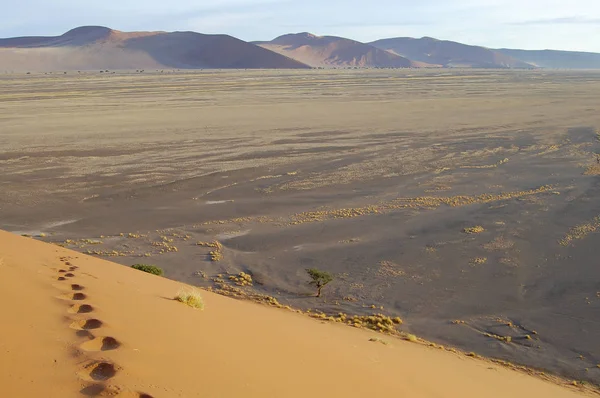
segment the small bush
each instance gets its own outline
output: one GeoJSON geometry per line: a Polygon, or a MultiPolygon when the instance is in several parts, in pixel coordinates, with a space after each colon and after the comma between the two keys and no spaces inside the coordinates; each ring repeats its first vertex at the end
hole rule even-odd
{"type": "Polygon", "coordinates": [[[164,276],[164,271],[160,268],[152,265],[138,264],[134,264],[136,265],[132,265],[132,268],[145,272],[160,276],[164,276]]]}
{"type": "Polygon", "coordinates": [[[199,292],[195,289],[189,290],[185,290],[180,290],[175,298],[178,301],[188,305],[188,306],[202,310],[204,309],[204,303],[202,298],[199,292]]]}

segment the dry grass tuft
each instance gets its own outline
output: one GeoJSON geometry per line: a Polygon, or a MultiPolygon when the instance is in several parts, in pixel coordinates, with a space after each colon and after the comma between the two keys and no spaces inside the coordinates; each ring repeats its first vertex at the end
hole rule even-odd
{"type": "Polygon", "coordinates": [[[418,340],[418,338],[413,334],[406,334],[404,337],[405,340],[412,342],[417,342],[418,340]]]}
{"type": "Polygon", "coordinates": [[[369,341],[372,342],[378,342],[384,345],[388,345],[388,341],[387,343],[386,341],[379,338],[370,338],[369,341]]]}
{"type": "Polygon", "coordinates": [[[174,299],[185,304],[193,308],[204,310],[204,303],[199,291],[195,289],[187,290],[182,288],[178,293],[174,299]]]}
{"type": "Polygon", "coordinates": [[[475,265],[479,265],[484,264],[487,262],[487,258],[485,257],[478,257],[471,260],[471,264],[475,265]]]}
{"type": "Polygon", "coordinates": [[[483,227],[478,225],[479,226],[468,227],[463,229],[463,233],[464,232],[468,234],[478,234],[484,232],[485,230],[483,227]]]}

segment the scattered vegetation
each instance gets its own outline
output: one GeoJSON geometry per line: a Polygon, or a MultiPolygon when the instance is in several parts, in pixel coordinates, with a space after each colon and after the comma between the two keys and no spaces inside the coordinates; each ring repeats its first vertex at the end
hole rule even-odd
{"type": "Polygon", "coordinates": [[[216,241],[210,242],[197,242],[198,247],[199,246],[210,247],[214,249],[209,252],[210,258],[211,256],[211,261],[216,261],[214,262],[221,261],[223,258],[223,247],[221,243],[215,240],[216,241]]]}
{"type": "Polygon", "coordinates": [[[219,277],[217,278],[213,278],[213,282],[215,282],[216,288],[208,288],[208,290],[222,295],[238,299],[248,300],[278,308],[282,308],[292,310],[290,306],[283,305],[274,297],[242,289],[238,287],[226,284],[226,281],[219,277]]]}
{"type": "Polygon", "coordinates": [[[400,269],[398,265],[392,262],[388,261],[381,261],[379,269],[377,271],[377,275],[383,277],[399,277],[405,275],[404,271],[400,269]]]}
{"type": "Polygon", "coordinates": [[[135,264],[131,266],[131,267],[138,270],[160,276],[164,276],[164,272],[163,269],[153,265],[139,264],[135,264]]]}
{"type": "Polygon", "coordinates": [[[459,207],[479,203],[479,204],[495,202],[511,199],[521,198],[554,190],[551,185],[545,185],[537,188],[523,191],[506,192],[497,194],[484,194],[472,196],[462,195],[447,197],[440,197],[428,196],[408,198],[398,198],[391,201],[375,205],[370,205],[362,207],[312,211],[294,214],[286,219],[262,216],[256,217],[244,217],[225,220],[213,220],[202,223],[193,227],[208,225],[249,222],[268,223],[275,223],[279,225],[297,225],[312,222],[320,222],[333,219],[348,218],[381,214],[390,211],[401,209],[434,209],[444,205],[452,207],[459,207]]]}
{"type": "Polygon", "coordinates": [[[253,285],[253,281],[251,275],[244,272],[241,272],[237,275],[233,275],[229,276],[229,280],[233,281],[236,285],[241,286],[251,286],[253,285]]]}
{"type": "Polygon", "coordinates": [[[600,175],[600,164],[596,163],[597,164],[593,164],[587,167],[585,173],[584,171],[584,175],[600,175]]]}
{"type": "Polygon", "coordinates": [[[195,289],[187,290],[182,288],[174,299],[185,304],[193,308],[204,310],[204,303],[202,298],[199,292],[195,289]]]}
{"type": "Polygon", "coordinates": [[[155,247],[160,247],[159,254],[162,254],[172,252],[177,252],[178,248],[176,246],[172,245],[173,239],[170,239],[165,236],[161,236],[161,241],[159,241],[151,242],[151,245],[155,247]]]}
{"type": "Polygon", "coordinates": [[[317,293],[316,297],[320,297],[322,288],[333,280],[333,276],[328,272],[319,270],[315,268],[310,268],[306,270],[312,280],[308,283],[317,287],[317,293]]]}
{"type": "Polygon", "coordinates": [[[498,236],[500,237],[497,237],[492,241],[488,243],[483,245],[483,247],[487,250],[506,250],[512,248],[514,245],[514,241],[510,240],[507,239],[502,236],[498,236]]]}
{"type": "Polygon", "coordinates": [[[87,250],[83,252],[84,254],[101,256],[106,257],[118,257],[131,256],[135,255],[135,251],[120,251],[114,250],[110,251],[94,250],[87,250]]]}
{"type": "Polygon", "coordinates": [[[495,168],[499,166],[508,162],[510,160],[507,158],[505,158],[494,164],[488,165],[465,165],[459,166],[459,168],[466,169],[486,169],[495,168]]]}
{"type": "Polygon", "coordinates": [[[325,313],[319,312],[312,313],[308,312],[309,316],[313,318],[347,324],[359,328],[366,328],[384,333],[397,334],[396,325],[402,325],[402,319],[398,317],[393,318],[380,313],[372,315],[364,316],[356,315],[350,316],[344,313],[340,313],[336,316],[327,316],[325,313]]]}
{"type": "Polygon", "coordinates": [[[563,246],[568,246],[573,240],[586,238],[585,237],[589,234],[597,231],[600,227],[600,216],[597,216],[588,222],[578,225],[570,229],[563,239],[559,243],[563,246]]]}
{"type": "Polygon", "coordinates": [[[497,340],[502,341],[506,343],[511,343],[512,341],[512,337],[510,336],[502,336],[491,333],[486,332],[482,334],[487,337],[496,339],[497,340]]]}

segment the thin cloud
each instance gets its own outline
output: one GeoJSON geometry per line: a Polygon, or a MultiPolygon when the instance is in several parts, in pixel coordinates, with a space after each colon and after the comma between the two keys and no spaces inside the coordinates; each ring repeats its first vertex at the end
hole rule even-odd
{"type": "Polygon", "coordinates": [[[591,25],[600,25],[600,18],[569,17],[562,17],[556,18],[532,20],[509,23],[512,25],[552,25],[556,24],[591,25]]]}

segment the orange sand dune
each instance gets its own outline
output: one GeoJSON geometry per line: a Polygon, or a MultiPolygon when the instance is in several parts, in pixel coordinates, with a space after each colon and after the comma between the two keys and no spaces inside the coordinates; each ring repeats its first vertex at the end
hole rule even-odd
{"type": "Polygon", "coordinates": [[[0,71],[61,71],[109,69],[153,69],[172,68],[191,69],[214,68],[291,68],[308,68],[307,65],[227,35],[208,35],[191,32],[122,32],[99,26],[86,26],[73,29],[60,36],[50,37],[20,37],[0,39],[0,71]]]}
{"type": "Polygon", "coordinates": [[[101,396],[140,397],[361,397],[369,396],[420,397],[577,397],[583,393],[482,361],[338,324],[325,324],[295,313],[234,300],[204,291],[205,311],[193,309],[171,299],[183,285],[178,283],[54,246],[0,231],[0,297],[2,320],[0,331],[0,397],[58,397],[101,396]],[[373,336],[388,340],[388,345],[368,341],[373,336]]]}

